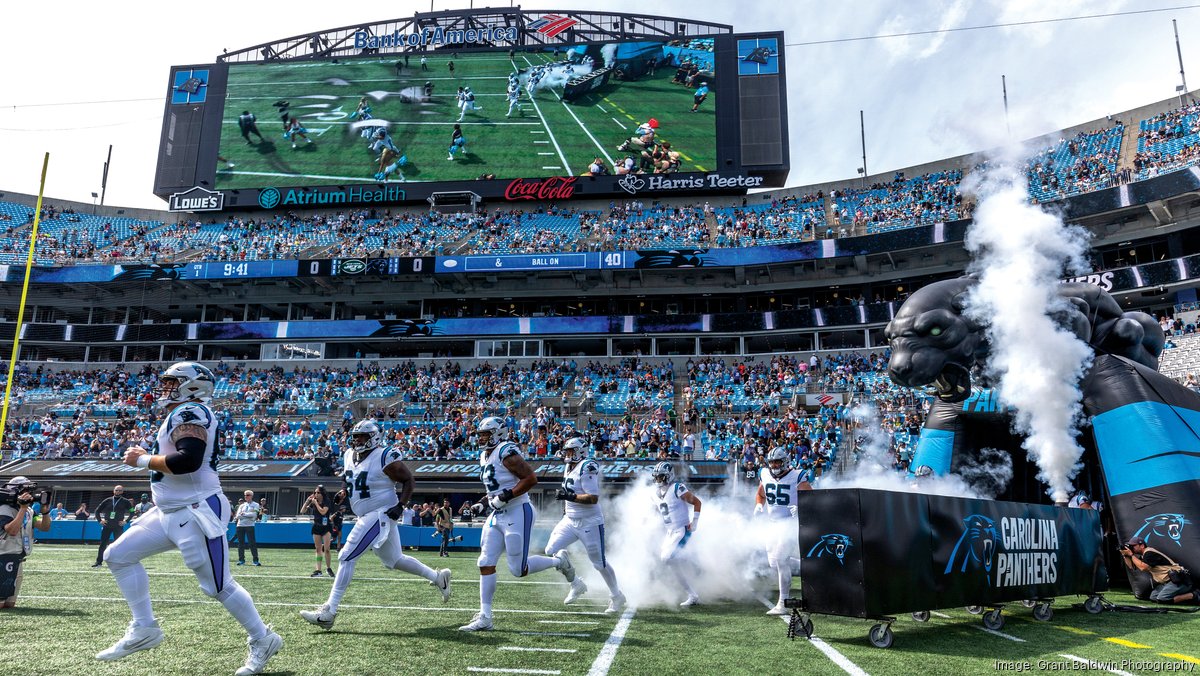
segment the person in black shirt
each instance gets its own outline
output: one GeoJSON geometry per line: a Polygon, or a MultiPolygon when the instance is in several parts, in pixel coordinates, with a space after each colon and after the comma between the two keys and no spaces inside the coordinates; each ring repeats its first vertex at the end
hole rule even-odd
{"type": "Polygon", "coordinates": [[[318,486],[306,500],[300,511],[311,516],[313,521],[312,530],[313,540],[316,553],[315,571],[309,577],[321,577],[321,560],[323,555],[325,561],[326,571],[330,577],[335,577],[331,567],[331,556],[330,545],[332,528],[330,511],[331,503],[323,486],[318,486]]]}
{"type": "MultiPolygon", "coordinates": [[[[1171,558],[1158,550],[1147,546],[1143,538],[1135,536],[1129,539],[1121,551],[1125,565],[1130,569],[1136,569],[1149,574],[1153,587],[1149,595],[1150,600],[1165,604],[1180,603],[1193,604],[1197,602],[1197,597],[1189,574],[1171,558]]],[[[1135,584],[1135,596],[1142,598],[1137,592],[1135,584]]]]}
{"type": "Polygon", "coordinates": [[[133,508],[132,502],[123,496],[123,486],[118,485],[113,488],[113,495],[101,502],[95,513],[96,518],[100,522],[102,529],[97,556],[93,568],[102,566],[104,552],[110,540],[115,540],[123,533],[125,523],[133,508]]]}
{"type": "Polygon", "coordinates": [[[260,142],[264,140],[256,125],[256,116],[246,109],[238,118],[238,123],[241,134],[248,144],[252,144],[250,137],[252,133],[257,136],[260,142]]]}

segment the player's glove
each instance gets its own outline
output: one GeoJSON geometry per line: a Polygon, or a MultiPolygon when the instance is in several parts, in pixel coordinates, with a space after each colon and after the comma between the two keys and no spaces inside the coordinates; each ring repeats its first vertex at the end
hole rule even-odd
{"type": "Polygon", "coordinates": [[[577,492],[568,489],[560,488],[557,491],[555,498],[557,500],[575,502],[577,499],[577,492]]]}
{"type": "Polygon", "coordinates": [[[790,514],[791,518],[798,518],[798,506],[794,505],[790,505],[788,509],[790,514]]]}
{"type": "Polygon", "coordinates": [[[493,510],[499,510],[504,508],[507,504],[513,498],[513,494],[511,490],[506,488],[500,494],[488,497],[488,502],[493,510]]]}
{"type": "Polygon", "coordinates": [[[760,503],[756,503],[754,509],[754,516],[759,516],[763,514],[764,510],[764,505],[760,503]]]}
{"type": "Polygon", "coordinates": [[[480,502],[471,505],[470,509],[473,514],[477,516],[483,514],[487,507],[487,502],[480,502]]]}
{"type": "Polygon", "coordinates": [[[384,513],[388,518],[394,521],[398,521],[402,518],[404,507],[403,503],[399,503],[389,509],[384,513]]]}

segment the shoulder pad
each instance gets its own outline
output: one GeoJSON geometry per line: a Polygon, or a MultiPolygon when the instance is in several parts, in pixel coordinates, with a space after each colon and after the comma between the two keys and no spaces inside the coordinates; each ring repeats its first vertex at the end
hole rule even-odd
{"type": "Polygon", "coordinates": [[[591,473],[598,473],[600,470],[598,463],[594,460],[584,460],[581,471],[591,473]]]}
{"type": "Polygon", "coordinates": [[[687,487],[682,483],[676,483],[674,488],[674,492],[676,497],[680,497],[684,494],[689,492],[687,487]]]}
{"type": "Polygon", "coordinates": [[[508,457],[514,455],[521,456],[521,454],[519,446],[510,442],[505,442],[500,445],[496,451],[499,455],[499,459],[502,461],[508,457]]]}
{"type": "Polygon", "coordinates": [[[214,417],[209,409],[202,404],[194,403],[186,403],[173,410],[169,419],[169,426],[173,428],[180,425],[187,424],[195,424],[200,426],[205,429],[210,429],[215,423],[214,417]]]}
{"type": "Polygon", "coordinates": [[[392,463],[403,459],[401,453],[395,449],[387,450],[383,453],[383,459],[382,461],[384,467],[392,463]]]}

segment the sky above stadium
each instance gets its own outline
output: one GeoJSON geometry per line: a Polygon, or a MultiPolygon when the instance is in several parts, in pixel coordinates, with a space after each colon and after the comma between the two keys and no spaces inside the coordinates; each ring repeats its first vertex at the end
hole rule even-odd
{"type": "MultiPolygon", "coordinates": [[[[1185,69],[1200,86],[1200,8],[1000,28],[816,44],[797,44],[861,37],[1183,6],[1187,3],[1135,0],[1041,2],[1033,0],[804,2],[781,14],[782,3],[751,0],[744,2],[676,1],[653,4],[610,0],[602,10],[696,18],[731,25],[739,32],[782,30],[786,33],[792,186],[854,178],[861,163],[858,110],[865,110],[868,169],[875,174],[996,146],[1007,138],[1000,77],[1006,75],[1012,137],[1028,138],[1169,98],[1180,82],[1171,19],[1178,19],[1185,69]]],[[[6,9],[6,36],[0,43],[0,190],[36,194],[43,153],[51,154],[46,196],[89,203],[100,188],[102,166],[110,143],[114,146],[106,204],[161,209],[165,204],[151,193],[169,71],[171,65],[210,63],[222,52],[321,29],[401,17],[430,7],[422,3],[254,3],[213,0],[205,3],[19,3],[6,9]]],[[[602,8],[595,3],[561,0],[536,6],[562,10],[602,8]]],[[[468,2],[435,1],[436,10],[466,8],[468,2]]]]}

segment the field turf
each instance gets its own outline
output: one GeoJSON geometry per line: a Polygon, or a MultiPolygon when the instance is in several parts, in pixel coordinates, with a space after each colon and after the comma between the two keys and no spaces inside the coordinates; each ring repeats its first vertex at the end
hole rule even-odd
{"type": "MultiPolygon", "coordinates": [[[[231,67],[219,154],[235,166],[219,163],[215,186],[219,189],[373,182],[378,164],[350,120],[361,97],[370,95],[374,118],[387,121],[393,141],[410,161],[402,170],[408,181],[472,180],[484,174],[494,174],[500,179],[584,174],[593,158],[601,156],[610,167],[624,155],[615,150],[639,124],[653,117],[659,121],[659,138],[670,142],[683,158],[679,171],[702,171],[715,169],[715,99],[712,95],[692,114],[693,90],[671,82],[675,69],[659,69],[654,77],[611,83],[569,104],[560,100],[561,87],[535,90],[532,102],[522,86],[522,113],[507,119],[506,83],[514,64],[503,52],[459,55],[453,76],[447,68],[448,54],[432,55],[428,72],[421,72],[417,57],[397,76],[394,58],[280,65],[243,65],[231,67]],[[467,113],[462,124],[468,151],[447,162],[448,145],[458,113],[454,95],[459,86],[471,86],[482,110],[467,113]],[[290,147],[274,103],[287,100],[289,113],[300,119],[314,143],[290,147]],[[249,145],[241,136],[236,120],[243,110],[253,111],[265,142],[252,135],[249,145]],[[434,82],[434,97],[430,103],[402,103],[400,91],[421,87],[426,80],[434,82]]],[[[519,69],[553,61],[551,56],[538,52],[520,52],[514,60],[519,69]]]]}
{"type": "MultiPolygon", "coordinates": [[[[1051,623],[1034,622],[1027,609],[1014,605],[1006,609],[1007,624],[998,634],[982,631],[979,619],[960,609],[947,610],[921,625],[905,615],[895,623],[895,645],[886,651],[872,647],[865,638],[870,622],[819,616],[813,617],[819,642],[785,640],[785,624],[754,602],[709,604],[688,610],[644,609],[628,612],[624,640],[611,637],[621,618],[603,615],[603,586],[597,582],[582,605],[563,607],[561,577],[552,570],[518,581],[501,572],[496,600],[495,631],[468,635],[455,630],[476,611],[478,587],[474,553],[461,552],[446,560],[429,551],[414,554],[432,566],[445,565],[455,570],[454,596],[448,605],[421,579],[382,569],[371,554],[362,558],[332,633],[304,623],[296,613],[324,601],[332,579],[310,579],[312,555],[301,549],[264,549],[262,567],[234,567],[234,575],[253,596],[264,617],[285,639],[284,649],[268,664],[268,673],[317,674],[457,674],[486,673],[581,674],[619,674],[782,674],[786,673],[959,674],[995,673],[998,663],[1029,663],[1028,672],[1044,660],[1057,666],[1099,663],[1099,673],[1146,673],[1168,669],[1190,672],[1200,660],[1198,615],[1110,613],[1094,615],[1069,607],[1079,599],[1058,599],[1051,623]]],[[[220,606],[202,594],[176,552],[147,559],[155,610],[168,636],[162,645],[115,663],[98,663],[92,656],[120,637],[130,616],[107,569],[91,569],[94,547],[40,545],[29,560],[19,608],[0,612],[12,673],[27,676],[58,674],[229,674],[241,665],[246,653],[244,632],[220,606]]],[[[1110,594],[1110,601],[1133,603],[1127,594],[1110,594]]]]}

